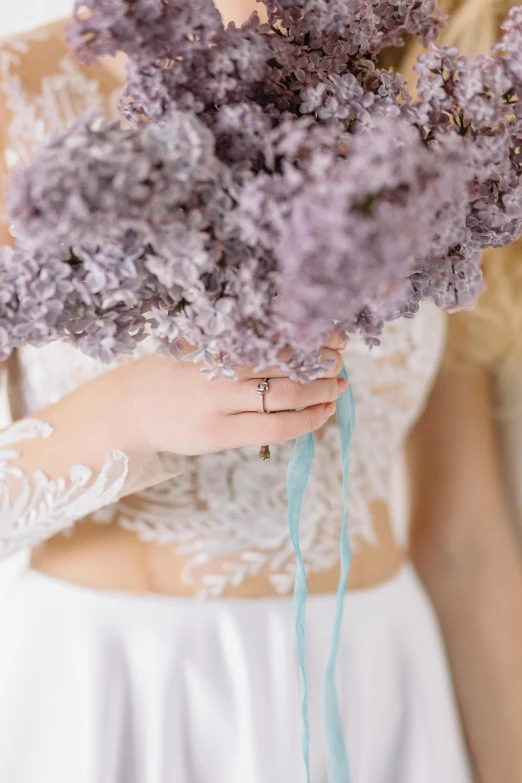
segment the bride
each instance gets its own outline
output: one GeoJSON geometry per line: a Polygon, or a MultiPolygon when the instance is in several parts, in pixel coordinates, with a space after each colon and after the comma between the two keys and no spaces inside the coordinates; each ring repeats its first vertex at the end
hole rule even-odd
{"type": "MultiPolygon", "coordinates": [[[[286,522],[285,471],[294,437],[315,430],[316,464],[303,512],[302,545],[310,595],[307,622],[312,781],[327,780],[320,724],[320,690],[334,616],[339,526],[342,514],[340,463],[334,405],[347,386],[336,378],[345,360],[356,400],[358,423],[352,448],[348,513],[354,550],[336,678],[354,783],[520,783],[522,776],[522,568],[497,462],[489,373],[475,361],[457,366],[447,357],[465,349],[461,331],[428,303],[414,320],[389,323],[379,348],[371,352],[355,338],[347,347],[333,337],[322,353],[333,362],[327,376],[302,387],[271,367],[261,375],[243,367],[237,383],[207,382],[197,366],[158,357],[153,342],[144,341],[140,356],[107,367],[64,344],[22,348],[6,367],[13,424],[0,433],[0,555],[31,546],[31,565],[0,599],[0,780],[16,783],[294,783],[304,781],[299,720],[300,686],[295,659],[292,598],[294,563],[286,522]],[[410,522],[408,547],[403,548],[395,532],[392,503],[399,479],[393,467],[404,448],[409,456],[410,522]],[[268,377],[267,416],[261,415],[258,382],[268,377]],[[269,463],[256,458],[261,443],[275,443],[269,463]]],[[[88,69],[67,57],[64,21],[0,43],[0,162],[5,172],[28,161],[34,146],[93,109],[114,118],[126,64],[115,57],[88,69]]],[[[245,20],[255,6],[253,0],[219,0],[224,19],[245,20]]],[[[483,23],[484,3],[467,0],[468,22],[483,23]]],[[[461,6],[446,34],[463,29],[461,6]]],[[[13,241],[5,225],[1,244],[13,241]]],[[[471,37],[467,53],[482,44],[471,37]]]]}

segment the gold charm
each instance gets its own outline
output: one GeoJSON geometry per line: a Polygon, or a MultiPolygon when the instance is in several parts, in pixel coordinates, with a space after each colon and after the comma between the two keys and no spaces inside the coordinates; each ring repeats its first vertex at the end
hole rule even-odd
{"type": "Polygon", "coordinates": [[[271,456],[270,454],[270,450],[269,446],[262,446],[260,450],[259,455],[260,459],[265,460],[269,460],[271,456]]]}

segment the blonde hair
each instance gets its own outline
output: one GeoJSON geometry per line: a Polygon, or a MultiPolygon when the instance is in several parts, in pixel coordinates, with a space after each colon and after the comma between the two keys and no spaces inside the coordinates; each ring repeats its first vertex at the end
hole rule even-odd
{"type": "MultiPolygon", "coordinates": [[[[482,364],[492,368],[522,359],[522,239],[511,246],[483,252],[483,270],[487,287],[473,310],[459,313],[450,317],[449,358],[482,364]]],[[[517,4],[516,0],[441,0],[441,8],[449,16],[448,25],[442,30],[438,42],[442,46],[456,46],[461,53],[470,56],[489,52],[500,36],[500,26],[511,7],[517,4]]],[[[398,65],[414,90],[415,83],[413,67],[422,48],[416,40],[410,43],[403,52],[398,65]]]]}

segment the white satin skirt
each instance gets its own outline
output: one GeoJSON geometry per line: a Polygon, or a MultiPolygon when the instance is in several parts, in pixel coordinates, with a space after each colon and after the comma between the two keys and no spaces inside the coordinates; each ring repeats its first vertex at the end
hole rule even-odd
{"type": "MultiPolygon", "coordinates": [[[[90,590],[27,570],[0,598],[0,782],[5,783],[306,783],[301,753],[300,688],[296,663],[292,600],[288,598],[210,600],[206,602],[157,596],[144,597],[90,590]]],[[[441,638],[433,611],[411,567],[406,565],[396,577],[381,586],[347,594],[337,680],[353,783],[470,783],[471,777],[441,638]]],[[[312,783],[327,783],[321,721],[321,686],[335,610],[335,597],[310,596],[307,618],[312,783]]]]}

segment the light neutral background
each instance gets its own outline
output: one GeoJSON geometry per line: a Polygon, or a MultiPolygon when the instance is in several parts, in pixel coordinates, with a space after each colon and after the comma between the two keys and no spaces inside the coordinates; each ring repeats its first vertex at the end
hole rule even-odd
{"type": "Polygon", "coordinates": [[[0,0],[0,36],[5,36],[41,25],[54,20],[70,15],[73,7],[73,0],[0,0]]]}

